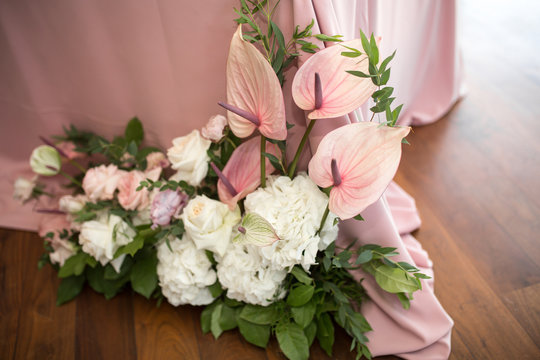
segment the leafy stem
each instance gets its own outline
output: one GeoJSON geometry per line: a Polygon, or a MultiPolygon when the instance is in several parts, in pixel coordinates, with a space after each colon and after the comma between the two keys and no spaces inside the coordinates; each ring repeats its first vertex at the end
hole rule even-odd
{"type": "Polygon", "coordinates": [[[265,170],[266,164],[265,154],[266,152],[266,138],[265,136],[261,134],[260,155],[260,166],[261,186],[263,189],[266,185],[266,168],[265,170]]]}
{"type": "Polygon", "coordinates": [[[312,130],[316,122],[316,119],[311,119],[310,123],[306,129],[299,145],[296,152],[292,162],[289,167],[289,169],[288,176],[292,179],[294,175],[297,165],[303,149],[312,130]]]}

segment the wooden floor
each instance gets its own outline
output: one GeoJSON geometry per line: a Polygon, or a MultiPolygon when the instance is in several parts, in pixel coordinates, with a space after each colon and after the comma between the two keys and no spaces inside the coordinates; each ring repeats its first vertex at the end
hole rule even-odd
{"type": "MultiPolygon", "coordinates": [[[[435,263],[436,294],[455,322],[451,359],[540,359],[540,142],[540,70],[538,61],[540,28],[534,17],[540,8],[532,2],[477,1],[464,4],[463,41],[467,71],[468,95],[442,120],[432,125],[416,129],[409,139],[413,145],[406,147],[396,181],[415,197],[423,220],[422,228],[415,233],[435,263]]],[[[49,266],[38,272],[36,264],[42,250],[37,234],[0,229],[0,359],[282,359],[275,342],[265,351],[249,345],[235,332],[227,332],[217,341],[201,332],[199,321],[200,309],[188,306],[176,308],[164,303],[159,309],[141,297],[125,293],[110,301],[88,289],[75,301],[61,307],[55,307],[55,293],[59,282],[49,266]]],[[[348,342],[342,333],[335,347],[335,359],[349,359],[348,342]]],[[[314,349],[313,358],[327,358],[318,347],[314,349]]]]}

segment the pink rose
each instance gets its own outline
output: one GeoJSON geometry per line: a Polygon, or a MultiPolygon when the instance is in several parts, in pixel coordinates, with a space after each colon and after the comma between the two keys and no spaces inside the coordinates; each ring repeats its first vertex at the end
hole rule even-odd
{"type": "Polygon", "coordinates": [[[172,217],[178,215],[188,202],[189,198],[185,193],[180,193],[176,191],[166,190],[158,193],[153,199],[150,216],[153,223],[152,228],[155,229],[159,225],[168,225],[170,222],[172,217]]]}
{"type": "Polygon", "coordinates": [[[215,115],[209,119],[208,123],[202,128],[201,133],[203,137],[214,142],[218,142],[223,136],[223,131],[227,123],[227,118],[222,115],[215,115]]]}
{"type": "Polygon", "coordinates": [[[150,170],[158,167],[162,168],[167,168],[170,164],[163,153],[161,152],[151,152],[153,153],[148,154],[146,158],[147,164],[147,169],[150,170]]]}
{"type": "Polygon", "coordinates": [[[139,186],[141,181],[145,180],[148,178],[155,181],[159,178],[161,172],[161,168],[156,168],[144,173],[135,169],[122,175],[118,183],[118,201],[123,208],[127,210],[136,210],[134,209],[142,210],[148,207],[150,201],[148,189],[144,188],[138,191],[136,190],[139,186]]]}
{"type": "Polygon", "coordinates": [[[107,166],[103,165],[89,169],[87,171],[82,184],[85,193],[91,201],[95,202],[99,200],[109,200],[113,199],[114,193],[117,188],[119,180],[126,171],[118,170],[117,166],[111,164],[107,166]]]}

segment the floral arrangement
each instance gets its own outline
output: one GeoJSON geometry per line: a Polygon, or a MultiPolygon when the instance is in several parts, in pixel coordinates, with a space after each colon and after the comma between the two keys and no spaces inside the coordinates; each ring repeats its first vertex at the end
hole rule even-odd
{"type": "MultiPolygon", "coordinates": [[[[373,276],[381,288],[396,295],[406,309],[413,292],[422,288],[420,279],[428,278],[412,265],[390,260],[396,250],[374,244],[342,248],[335,244],[340,220],[361,218],[362,211],[380,197],[398,169],[402,143],[410,128],[395,125],[401,108],[391,109],[393,88],[385,86],[389,78],[392,55],[380,62],[377,40],[372,36],[341,43],[340,36],[314,35],[320,40],[340,43],[322,50],[310,42],[312,23],[303,30],[297,29],[288,43],[271,18],[273,11],[265,2],[247,1],[237,10],[239,27],[232,38],[227,66],[227,101],[219,104],[228,110],[228,117],[216,114],[202,129],[174,139],[166,154],[154,147],[143,147],[143,125],[136,117],[128,123],[124,135],[110,140],[72,126],[59,136],[34,149],[29,163],[37,176],[65,175],[71,193],[60,196],[56,207],[37,209],[49,214],[39,233],[45,238],[45,252],[38,265],[52,264],[61,279],[57,304],[68,302],[79,294],[85,283],[109,299],[127,287],[159,304],[164,299],[174,306],[185,304],[206,306],[201,315],[202,329],[218,338],[223,331],[238,328],[246,341],[265,348],[271,335],[277,338],[280,348],[289,359],[307,359],[314,338],[330,356],[334,340],[334,326],[341,326],[352,338],[351,350],[370,358],[366,333],[372,329],[360,311],[366,292],[348,271],[362,268],[368,276],[373,276]],[[287,125],[282,90],[283,72],[299,54],[294,49],[314,53],[296,73],[292,86],[294,102],[309,115],[310,122],[291,162],[286,160],[287,125]],[[371,98],[373,114],[385,113],[386,121],[352,123],[325,135],[309,164],[308,172],[296,172],[298,160],[316,120],[327,121],[352,111],[371,98]]],[[[31,180],[20,178],[15,182],[15,196],[24,202],[42,196],[55,196],[36,177],[31,180]]]]}

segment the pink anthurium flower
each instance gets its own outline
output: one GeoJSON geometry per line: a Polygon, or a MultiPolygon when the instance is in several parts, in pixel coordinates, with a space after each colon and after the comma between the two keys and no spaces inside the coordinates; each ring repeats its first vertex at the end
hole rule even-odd
{"type": "Polygon", "coordinates": [[[253,44],[243,41],[241,25],[239,25],[231,41],[227,65],[227,93],[228,103],[218,103],[229,111],[228,116],[229,126],[235,135],[242,138],[248,137],[257,128],[264,137],[283,141],[287,136],[284,101],[280,84],[278,79],[269,63],[253,44]]]}
{"type": "MultiPolygon", "coordinates": [[[[232,211],[236,206],[237,202],[255,190],[260,184],[260,137],[255,137],[243,143],[235,149],[231,157],[224,168],[222,172],[211,162],[211,166],[220,178],[217,185],[219,197],[220,201],[228,205],[232,211]]],[[[277,157],[281,156],[278,148],[275,144],[267,143],[266,148],[266,152],[273,154],[277,157]]],[[[272,173],[275,169],[267,158],[266,163],[267,174],[272,173]]]]}
{"type": "Polygon", "coordinates": [[[390,127],[370,122],[361,122],[343,126],[329,133],[322,139],[316,152],[309,164],[309,177],[319,186],[325,188],[333,186],[329,200],[329,209],[342,219],[349,219],[359,214],[381,196],[394,176],[399,164],[401,155],[401,141],[410,131],[410,127],[390,127]]]}
{"type": "Polygon", "coordinates": [[[356,58],[342,57],[341,52],[347,50],[342,45],[358,49],[362,49],[361,39],[349,41],[337,44],[322,50],[310,57],[297,72],[292,83],[292,95],[297,106],[304,110],[311,111],[308,115],[309,119],[333,118],[350,113],[362,105],[377,88],[370,78],[362,78],[348,74],[346,70],[354,70],[368,73],[369,60],[365,54],[356,58]]]}

